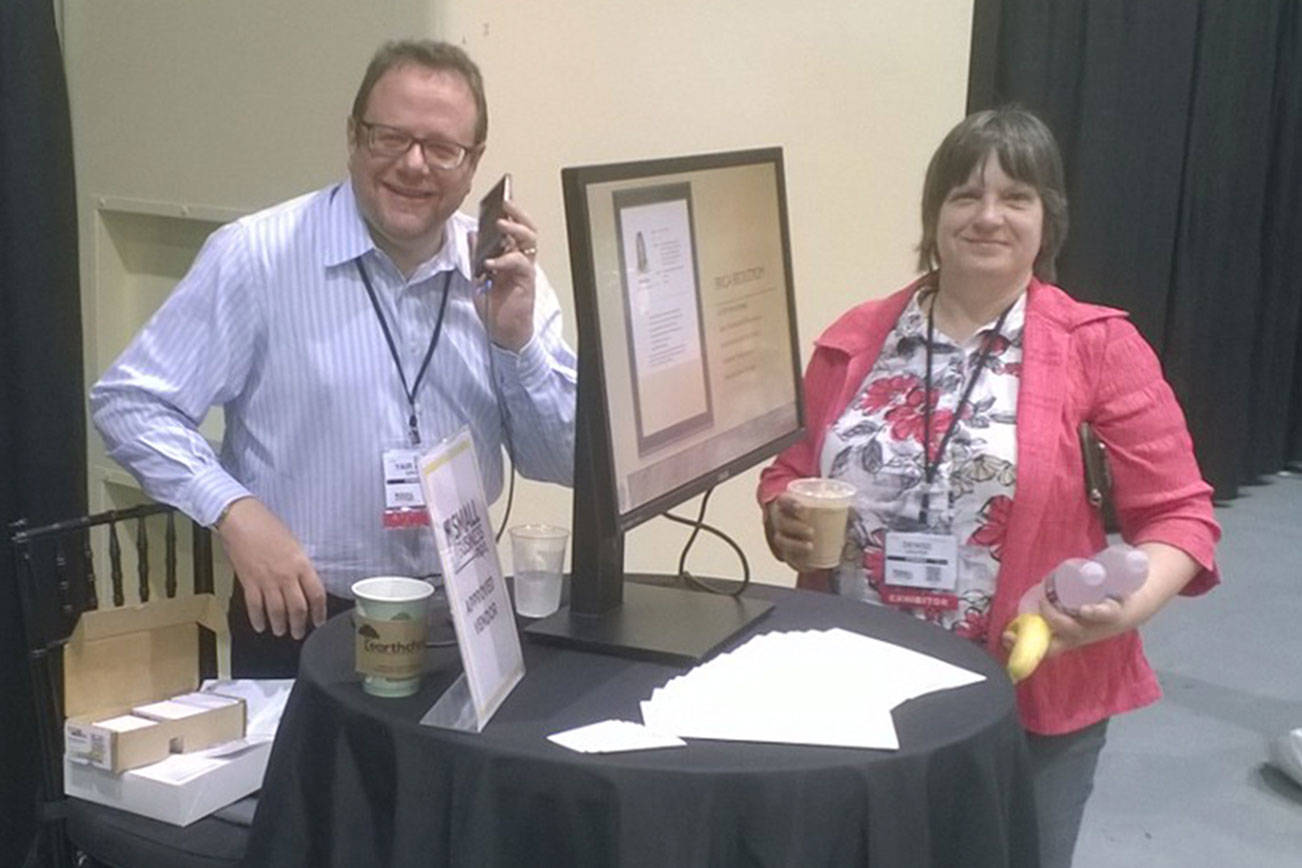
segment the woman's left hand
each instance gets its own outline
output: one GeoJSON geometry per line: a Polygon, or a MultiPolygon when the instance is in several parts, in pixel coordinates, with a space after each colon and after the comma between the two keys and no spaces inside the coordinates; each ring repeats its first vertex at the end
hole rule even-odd
{"type": "MultiPolygon", "coordinates": [[[[1069,650],[1119,635],[1142,625],[1167,603],[1199,571],[1199,566],[1186,552],[1165,543],[1146,542],[1139,545],[1149,557],[1149,574],[1144,584],[1122,602],[1109,598],[1098,604],[1083,606],[1075,616],[1064,613],[1045,599],[1041,599],[1039,611],[1049,625],[1053,635],[1046,657],[1052,657],[1069,650]]],[[[1005,649],[1011,648],[1015,635],[1005,632],[1002,637],[1005,649]]]]}
{"type": "Polygon", "coordinates": [[[1110,598],[1100,603],[1083,606],[1076,615],[1070,615],[1062,611],[1046,600],[1041,600],[1040,613],[1048,623],[1053,635],[1046,658],[1126,632],[1132,626],[1122,603],[1110,598]]]}

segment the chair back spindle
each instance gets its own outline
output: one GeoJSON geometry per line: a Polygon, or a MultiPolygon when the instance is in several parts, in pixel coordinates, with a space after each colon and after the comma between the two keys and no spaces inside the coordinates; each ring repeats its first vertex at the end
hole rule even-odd
{"type": "Polygon", "coordinates": [[[123,606],[125,602],[121,550],[117,535],[116,521],[114,517],[115,513],[111,510],[108,514],[108,536],[113,604],[116,608],[123,606]]]}
{"type": "Polygon", "coordinates": [[[99,608],[99,603],[93,555],[90,540],[90,533],[85,533],[82,537],[82,563],[84,572],[83,583],[86,595],[87,609],[93,610],[99,608]]]}
{"type": "Polygon", "coordinates": [[[138,592],[139,603],[143,604],[148,602],[150,598],[148,552],[148,539],[145,524],[145,520],[142,516],[137,518],[136,537],[138,592]]]}
{"type": "Polygon", "coordinates": [[[174,598],[177,593],[176,558],[176,533],[174,517],[175,513],[170,511],[166,514],[165,537],[165,593],[168,598],[174,598]]]}

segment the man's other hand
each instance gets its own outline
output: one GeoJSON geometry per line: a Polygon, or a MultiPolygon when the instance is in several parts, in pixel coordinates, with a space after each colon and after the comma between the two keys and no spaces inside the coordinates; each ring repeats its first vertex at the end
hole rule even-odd
{"type": "Polygon", "coordinates": [[[326,616],[326,592],[310,560],[288,528],[257,499],[247,496],[235,502],[215,529],[242,585],[250,623],[256,631],[263,632],[269,624],[275,636],[283,636],[287,629],[296,640],[305,636],[309,615],[314,626],[322,625],[326,616]]]}

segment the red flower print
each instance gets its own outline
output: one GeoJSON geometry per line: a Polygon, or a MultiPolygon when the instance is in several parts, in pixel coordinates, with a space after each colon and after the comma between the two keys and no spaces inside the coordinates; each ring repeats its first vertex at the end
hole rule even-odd
{"type": "Polygon", "coordinates": [[[860,408],[868,412],[874,412],[885,406],[894,403],[901,394],[916,388],[918,381],[916,376],[905,374],[894,376],[884,377],[871,383],[865,393],[860,404],[860,408]]]}
{"type": "MultiPolygon", "coordinates": [[[[891,435],[896,441],[913,440],[921,444],[925,420],[923,409],[925,398],[925,390],[915,386],[908,391],[903,404],[897,405],[887,412],[884,417],[891,425],[891,435]]],[[[933,394],[930,405],[934,408],[939,395],[933,394]]],[[[937,414],[933,414],[933,429],[935,420],[937,414]]]]}
{"type": "Polygon", "coordinates": [[[880,587],[884,573],[884,567],[885,557],[884,553],[885,533],[884,529],[877,529],[870,534],[863,549],[863,557],[862,561],[869,586],[876,590],[880,587]]]}
{"type": "MultiPolygon", "coordinates": [[[[931,420],[931,428],[929,440],[929,460],[933,463],[937,461],[942,440],[952,421],[954,414],[949,410],[937,410],[932,413],[931,420]]],[[[966,415],[969,408],[965,406],[964,410],[966,415]]]]}
{"type": "Polygon", "coordinates": [[[985,638],[988,628],[988,612],[982,612],[975,609],[968,609],[961,621],[957,621],[953,626],[953,632],[960,637],[972,640],[981,640],[985,638]]]}
{"type": "Polygon", "coordinates": [[[979,525],[969,538],[968,544],[987,547],[992,557],[998,561],[1002,559],[1002,551],[1008,519],[1011,511],[1012,499],[1003,494],[991,498],[982,506],[977,515],[979,525]]]}
{"type": "Polygon", "coordinates": [[[1008,338],[1001,335],[992,335],[989,340],[989,355],[992,357],[1000,356],[1012,346],[1012,342],[1008,338]]]}

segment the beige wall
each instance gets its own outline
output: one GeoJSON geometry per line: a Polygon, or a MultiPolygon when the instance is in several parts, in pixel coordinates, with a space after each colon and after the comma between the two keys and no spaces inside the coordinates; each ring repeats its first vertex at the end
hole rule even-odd
{"type": "MultiPolygon", "coordinates": [[[[639,4],[581,0],[547,2],[279,0],[176,3],[172,0],[62,0],[77,163],[89,382],[107,365],[188,263],[204,234],[221,221],[328,182],[344,173],[344,118],[367,57],[384,36],[402,34],[431,35],[462,44],[484,69],[490,104],[490,138],[474,197],[507,169],[516,176],[516,196],[541,226],[540,260],[561,292],[570,338],[574,335],[559,175],[563,166],[766,145],[785,148],[800,335],[806,355],[813,337],[848,305],[896,288],[911,277],[921,177],[931,150],[964,109],[971,11],[969,0],[813,0],[809,2],[670,0],[639,4]]],[[[749,553],[757,580],[789,584],[792,576],[769,558],[759,531],[753,472],[719,487],[707,519],[735,536],[749,553]]],[[[631,533],[626,563],[639,570],[672,571],[685,532],[659,519],[631,533]]],[[[519,487],[513,519],[569,522],[569,491],[527,482],[519,487]]],[[[129,495],[92,434],[92,508],[129,495]]],[[[738,566],[722,546],[705,541],[689,566],[699,574],[739,575],[738,566]]]]}

